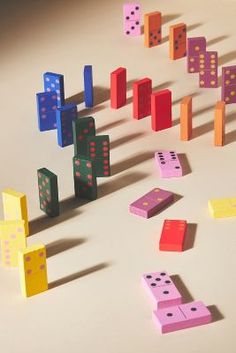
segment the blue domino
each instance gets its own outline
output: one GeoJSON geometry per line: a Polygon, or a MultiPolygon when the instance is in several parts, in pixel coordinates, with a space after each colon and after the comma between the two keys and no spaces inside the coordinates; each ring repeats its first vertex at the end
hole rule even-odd
{"type": "Polygon", "coordinates": [[[53,92],[49,92],[37,93],[36,96],[37,106],[38,122],[38,126],[40,131],[44,131],[56,129],[56,118],[57,100],[57,96],[56,92],[51,91],[53,92]]]}
{"type": "Polygon", "coordinates": [[[43,74],[44,84],[44,91],[47,92],[56,91],[57,95],[58,107],[62,106],[65,104],[64,87],[64,76],[60,74],[48,72],[47,72],[43,74]]]}
{"type": "Polygon", "coordinates": [[[77,118],[77,106],[74,104],[67,104],[62,107],[58,108],[57,107],[56,114],[57,134],[57,138],[59,146],[64,147],[73,144],[72,122],[73,121],[77,118]]]}
{"type": "Polygon", "coordinates": [[[88,65],[84,66],[84,92],[85,106],[89,108],[89,107],[93,107],[93,78],[92,67],[91,65],[88,65]]]}

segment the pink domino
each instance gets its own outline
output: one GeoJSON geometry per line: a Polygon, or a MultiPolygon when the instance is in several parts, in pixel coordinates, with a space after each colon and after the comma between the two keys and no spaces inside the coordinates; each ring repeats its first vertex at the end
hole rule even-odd
{"type": "Polygon", "coordinates": [[[174,195],[173,193],[159,188],[156,188],[151,191],[140,198],[134,202],[129,206],[130,213],[146,218],[149,218],[153,216],[159,211],[169,204],[174,200],[174,195]]]}
{"type": "Polygon", "coordinates": [[[138,3],[127,3],[123,5],[123,12],[124,30],[124,34],[128,36],[136,36],[141,35],[141,5],[138,3]]]}
{"type": "Polygon", "coordinates": [[[142,282],[145,288],[148,292],[152,301],[153,305],[158,309],[174,306],[178,305],[182,303],[182,297],[176,287],[173,283],[171,279],[165,271],[160,272],[147,273],[142,276],[142,282]]]}
{"type": "Polygon", "coordinates": [[[202,325],[210,323],[212,320],[211,314],[207,307],[205,306],[203,302],[199,301],[194,301],[189,303],[175,306],[154,311],[153,314],[153,319],[156,324],[162,333],[166,333],[193,327],[202,325]]]}
{"type": "Polygon", "coordinates": [[[166,151],[160,150],[155,153],[155,159],[160,171],[160,175],[162,178],[181,177],[183,174],[182,168],[177,154],[173,151],[166,151]]]}

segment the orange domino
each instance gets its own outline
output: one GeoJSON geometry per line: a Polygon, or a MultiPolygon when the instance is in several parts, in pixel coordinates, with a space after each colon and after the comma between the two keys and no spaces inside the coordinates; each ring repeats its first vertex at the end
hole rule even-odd
{"type": "Polygon", "coordinates": [[[169,55],[170,59],[174,60],[179,59],[186,56],[187,51],[186,47],[187,37],[187,29],[186,24],[182,23],[178,23],[180,24],[170,26],[169,31],[169,55]]]}
{"type": "Polygon", "coordinates": [[[217,146],[222,146],[224,145],[225,133],[225,102],[223,101],[218,101],[215,107],[215,111],[214,128],[214,145],[217,146]]]}
{"type": "Polygon", "coordinates": [[[161,43],[162,35],[161,27],[162,25],[162,16],[160,12],[156,11],[157,12],[148,13],[144,15],[144,42],[145,46],[150,48],[151,47],[159,45],[161,43]]]}
{"type": "Polygon", "coordinates": [[[190,139],[192,135],[192,98],[191,96],[187,96],[183,98],[181,102],[180,123],[180,139],[184,141],[190,140],[190,139]]]}

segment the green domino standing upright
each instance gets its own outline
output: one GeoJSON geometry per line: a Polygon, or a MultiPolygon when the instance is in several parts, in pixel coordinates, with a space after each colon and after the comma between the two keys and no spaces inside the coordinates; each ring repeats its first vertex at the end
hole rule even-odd
{"type": "Polygon", "coordinates": [[[79,155],[86,156],[87,150],[87,138],[90,136],[95,136],[96,132],[95,123],[95,121],[93,117],[85,117],[83,118],[79,118],[73,121],[72,124],[73,135],[74,151],[74,155],[79,155]]]}
{"type": "Polygon", "coordinates": [[[37,170],[38,179],[39,197],[40,205],[40,209],[45,212],[48,216],[53,217],[58,216],[59,214],[58,188],[58,186],[57,175],[52,172],[46,168],[42,168],[37,170]]]}
{"type": "Polygon", "coordinates": [[[77,155],[73,157],[73,164],[74,184],[75,196],[79,198],[82,198],[90,200],[95,200],[97,197],[97,187],[96,172],[94,162],[94,161],[85,156],[77,155]]]}

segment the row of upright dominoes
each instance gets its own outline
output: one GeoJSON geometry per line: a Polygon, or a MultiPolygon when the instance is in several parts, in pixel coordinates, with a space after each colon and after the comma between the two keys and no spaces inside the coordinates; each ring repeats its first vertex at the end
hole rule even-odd
{"type": "Polygon", "coordinates": [[[162,333],[166,333],[201,325],[210,323],[212,320],[212,314],[202,301],[195,301],[187,303],[183,303],[184,299],[168,274],[165,271],[161,272],[147,273],[142,276],[142,282],[150,297],[155,308],[153,312],[153,319],[156,324],[162,333]]]}

